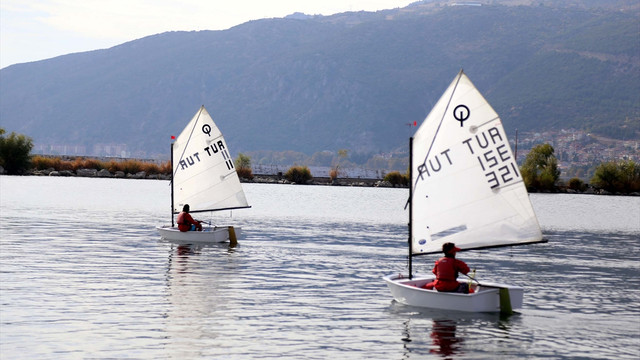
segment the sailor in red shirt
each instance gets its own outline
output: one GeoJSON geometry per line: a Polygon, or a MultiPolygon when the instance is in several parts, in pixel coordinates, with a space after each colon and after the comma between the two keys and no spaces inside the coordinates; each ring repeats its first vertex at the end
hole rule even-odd
{"type": "Polygon", "coordinates": [[[457,280],[458,273],[467,274],[470,270],[466,263],[460,260],[455,259],[455,253],[461,250],[452,243],[449,242],[442,245],[442,249],[445,255],[445,256],[436,261],[435,265],[432,271],[436,276],[436,280],[425,285],[425,289],[432,289],[435,287],[436,290],[444,292],[453,292],[468,293],[469,289],[468,284],[460,283],[457,280]]]}
{"type": "Polygon", "coordinates": [[[202,231],[202,226],[200,222],[193,219],[189,213],[190,209],[189,205],[185,204],[182,211],[177,218],[178,227],[181,232],[193,231],[197,230],[198,231],[202,231]]]}

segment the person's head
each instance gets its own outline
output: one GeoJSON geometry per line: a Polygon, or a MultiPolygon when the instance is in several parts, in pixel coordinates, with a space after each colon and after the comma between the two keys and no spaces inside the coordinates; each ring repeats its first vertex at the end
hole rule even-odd
{"type": "Polygon", "coordinates": [[[188,213],[190,210],[190,206],[187,204],[186,203],[183,207],[183,210],[181,211],[186,212],[188,213]]]}
{"type": "Polygon", "coordinates": [[[448,257],[455,257],[456,253],[457,252],[461,250],[460,248],[456,247],[454,243],[449,242],[442,244],[442,250],[445,256],[448,257]]]}

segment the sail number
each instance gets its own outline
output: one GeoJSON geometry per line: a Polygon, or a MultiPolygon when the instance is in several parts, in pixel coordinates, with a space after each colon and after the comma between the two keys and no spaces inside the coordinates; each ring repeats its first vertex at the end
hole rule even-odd
{"type": "MultiPolygon", "coordinates": [[[[204,150],[208,156],[210,158],[218,154],[221,154],[226,165],[229,171],[234,168],[234,164],[224,143],[222,140],[218,140],[217,142],[213,143],[208,146],[204,148],[204,150]]],[[[183,170],[195,165],[201,162],[200,153],[196,152],[191,155],[187,156],[179,161],[180,168],[183,170]]]]}
{"type": "MultiPolygon", "coordinates": [[[[484,131],[462,141],[462,152],[468,151],[468,154],[476,158],[479,163],[481,170],[484,174],[491,189],[497,188],[501,186],[509,184],[521,178],[517,165],[512,157],[508,143],[505,137],[496,126],[484,131]]],[[[448,148],[441,152],[430,157],[417,167],[419,180],[424,180],[425,176],[430,177],[451,167],[455,167],[454,163],[459,156],[460,152],[459,146],[452,148],[448,148]]]]}
{"type": "Polygon", "coordinates": [[[470,154],[475,156],[484,172],[489,184],[492,189],[508,184],[520,178],[520,175],[516,164],[510,152],[510,148],[507,142],[506,137],[501,134],[498,128],[494,127],[489,129],[463,141],[463,144],[466,144],[470,154]]]}
{"type": "Polygon", "coordinates": [[[449,155],[450,149],[447,149],[438,154],[424,162],[423,164],[419,165],[417,169],[421,180],[424,180],[424,173],[429,177],[434,173],[436,173],[442,170],[443,166],[453,165],[452,160],[449,155]]]}

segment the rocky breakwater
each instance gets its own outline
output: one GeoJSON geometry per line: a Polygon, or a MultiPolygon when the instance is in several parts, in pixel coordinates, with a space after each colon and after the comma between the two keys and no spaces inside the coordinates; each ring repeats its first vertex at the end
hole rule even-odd
{"type": "Polygon", "coordinates": [[[379,179],[351,178],[344,178],[332,179],[328,177],[315,177],[302,184],[295,183],[288,180],[281,175],[266,175],[256,175],[251,179],[240,178],[241,182],[248,183],[278,184],[309,185],[340,186],[365,187],[386,187],[391,188],[395,187],[400,188],[405,188],[408,186],[398,185],[394,185],[387,181],[379,179]]]}
{"type": "Polygon", "coordinates": [[[112,173],[106,169],[96,170],[98,169],[79,169],[75,171],[71,170],[56,170],[52,168],[42,170],[33,170],[27,175],[42,176],[51,176],[74,177],[111,178],[142,179],[150,179],[169,180],[172,176],[163,174],[147,174],[144,170],[133,174],[131,173],[126,173],[122,171],[117,171],[112,173]]]}

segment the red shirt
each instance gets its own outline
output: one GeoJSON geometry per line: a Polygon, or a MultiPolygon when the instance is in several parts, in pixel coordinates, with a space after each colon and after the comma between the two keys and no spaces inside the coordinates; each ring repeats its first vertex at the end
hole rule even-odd
{"type": "Polygon", "coordinates": [[[181,212],[178,216],[177,219],[178,227],[181,232],[186,232],[190,230],[191,229],[191,225],[198,225],[198,223],[192,218],[190,214],[185,212],[181,212]]]}
{"type": "Polygon", "coordinates": [[[457,278],[458,272],[466,274],[470,271],[469,267],[463,261],[452,258],[442,257],[436,262],[432,272],[436,275],[435,288],[439,291],[453,291],[457,289],[458,285],[457,278]]]}

